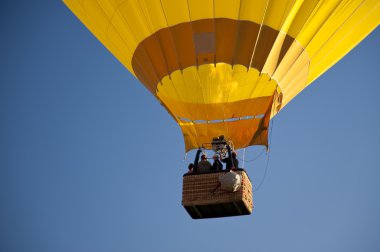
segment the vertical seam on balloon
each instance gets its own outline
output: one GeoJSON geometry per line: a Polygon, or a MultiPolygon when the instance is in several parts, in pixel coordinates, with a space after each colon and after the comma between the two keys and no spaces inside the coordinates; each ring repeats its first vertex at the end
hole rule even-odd
{"type": "MultiPolygon", "coordinates": [[[[295,36],[293,44],[294,43],[300,44],[303,49],[298,55],[297,57],[292,63],[289,67],[290,70],[294,65],[296,61],[297,62],[300,56],[304,53],[306,53],[306,54],[309,59],[309,66],[310,64],[310,58],[307,53],[306,49],[305,49],[307,45],[305,46],[298,42],[297,37],[304,29],[306,24],[309,23],[312,18],[310,16],[304,23],[302,26],[302,27],[298,33],[297,36],[295,36]]],[[[317,12],[316,9],[319,5],[320,8],[320,5],[316,4],[314,7],[312,12],[310,13],[313,13],[317,12]]],[[[281,81],[276,79],[277,83],[280,84],[281,82],[281,81]]],[[[283,80],[283,78],[288,75],[286,73],[282,78],[283,80]]],[[[282,94],[284,90],[281,89],[282,94]]],[[[276,71],[274,71],[274,75],[276,72],[276,71]]],[[[308,44],[309,44],[311,40],[310,40],[308,44]]],[[[277,68],[275,69],[277,70],[277,68]]],[[[323,27],[323,24],[322,25],[323,27]]]]}
{"type": "Polygon", "coordinates": [[[146,13],[147,8],[146,3],[146,1],[144,0],[140,0],[142,1],[137,1],[139,4],[141,10],[143,14],[148,25],[149,27],[150,25],[151,34],[155,34],[156,32],[155,30],[151,19],[149,13],[146,13]]]}
{"type": "MultiPolygon", "coordinates": [[[[111,42],[108,35],[109,33],[109,27],[111,26],[115,28],[115,30],[123,42],[126,47],[130,49],[131,53],[132,51],[132,50],[128,44],[123,38],[118,31],[114,25],[113,26],[112,20],[117,11],[120,7],[120,6],[126,2],[126,1],[121,2],[119,5],[117,5],[110,19],[106,14],[106,13],[103,8],[99,3],[98,0],[96,0],[97,5],[99,6],[101,10],[105,15],[108,21],[106,32],[105,34],[108,42],[111,42]]],[[[136,41],[138,40],[135,37],[136,41]]],[[[129,26],[128,23],[127,26],[129,26]]],[[[132,67],[132,64],[131,65],[132,67]]]]}
{"type": "Polygon", "coordinates": [[[328,42],[344,25],[355,13],[360,7],[364,4],[365,0],[363,0],[351,13],[339,26],[333,33],[333,34],[330,35],[328,39],[324,41],[324,42],[319,48],[310,58],[313,59],[313,58],[328,42]]]}
{"type": "MultiPolygon", "coordinates": [[[[305,66],[298,71],[298,74],[293,77],[286,88],[282,89],[281,90],[284,95],[283,101],[285,100],[286,102],[286,98],[290,97],[292,96],[294,92],[293,90],[294,84],[292,83],[296,83],[297,78],[303,73],[302,69],[308,69],[310,65],[310,61],[308,61],[308,65],[305,66]]],[[[306,85],[307,79],[306,81],[304,85],[304,86],[300,92],[308,85],[306,85]]],[[[281,103],[283,104],[282,108],[288,103],[281,103]]],[[[292,68],[293,66],[295,64],[292,64],[292,68]]],[[[306,51],[304,51],[306,54],[307,55],[306,51]]],[[[286,75],[284,77],[288,75],[286,73],[286,75]]],[[[302,54],[301,52],[300,56],[302,54]]],[[[290,67],[289,69],[291,69],[290,67]]]]}
{"type": "Polygon", "coordinates": [[[193,50],[194,48],[195,62],[198,69],[198,62],[197,51],[195,45],[194,36],[194,32],[192,20],[191,15],[190,9],[189,0],[187,0],[188,12],[190,24],[192,34],[192,38],[194,47],[193,50]]]}
{"type": "MultiPolygon", "coordinates": [[[[297,57],[292,63],[289,68],[290,69],[292,67],[302,54],[305,51],[306,54],[308,58],[310,58],[309,57],[306,51],[304,46],[297,40],[297,36],[302,33],[302,32],[305,28],[306,24],[310,23],[308,22],[313,18],[309,17],[303,24],[301,28],[297,34],[294,38],[293,44],[294,43],[296,43],[300,45],[302,49],[303,49],[301,53],[299,53],[297,57]]],[[[317,8],[320,5],[316,4],[314,7],[312,12],[310,13],[315,13],[317,8]]],[[[281,81],[280,80],[276,80],[279,85],[281,81]]],[[[283,91],[280,86],[280,88],[282,93],[283,93],[283,91]]],[[[283,79],[286,75],[286,74],[281,78],[283,79]]],[[[274,76],[276,72],[275,70],[274,74],[274,76]]],[[[320,1],[319,3],[321,3],[320,1]]]]}
{"type": "MultiPolygon", "coordinates": [[[[359,26],[363,21],[364,20],[375,10],[376,10],[376,8],[372,8],[370,12],[367,12],[366,16],[361,19],[360,22],[357,23],[355,27],[359,26]]],[[[348,35],[352,33],[352,32],[350,33],[346,33],[346,35],[339,40],[339,43],[335,43],[334,49],[340,42],[340,41],[344,40],[344,38],[348,36],[348,35]]],[[[322,59],[323,59],[330,54],[326,54],[322,59]]],[[[375,6],[379,6],[380,5],[380,1],[379,3],[375,6]]],[[[320,63],[316,65],[317,67],[320,63]]],[[[319,77],[322,73],[318,75],[319,77]]],[[[354,29],[349,30],[351,31],[354,29]]],[[[312,79],[314,80],[317,78],[312,79]]],[[[344,56],[343,54],[342,58],[344,56]]]]}
{"type": "Polygon", "coordinates": [[[322,5],[323,7],[323,3],[322,1],[318,1],[311,12],[310,11],[310,15],[309,15],[299,31],[300,32],[296,35],[303,33],[303,32],[309,24],[313,19],[318,12],[321,7],[322,5]]]}
{"type": "MultiPolygon", "coordinates": [[[[197,81],[198,80],[199,85],[203,85],[202,84],[200,81],[199,71],[198,66],[198,61],[197,52],[195,47],[194,34],[193,26],[192,21],[189,2],[190,1],[186,0],[188,11],[189,18],[192,34],[193,43],[194,47],[194,51],[196,67],[196,72],[198,77],[197,81]]],[[[200,147],[199,140],[198,142],[198,137],[197,126],[194,124],[193,123],[194,127],[196,136],[196,142],[198,146],[199,147],[200,147]]],[[[196,89],[196,100],[198,105],[198,100],[199,94],[198,96],[199,88],[197,84],[196,89]]],[[[205,103],[205,99],[204,94],[202,91],[203,103],[205,103]]],[[[181,73],[182,75],[182,71],[181,69],[181,73]]],[[[207,129],[207,126],[206,127],[207,129]]]]}
{"type": "MultiPolygon", "coordinates": [[[[244,88],[247,84],[247,80],[249,73],[249,72],[248,70],[244,76],[244,82],[243,86],[239,87],[241,88],[244,88]]],[[[243,94],[244,93],[240,92],[240,98],[239,100],[243,99],[242,98],[243,94]]],[[[249,105],[246,105],[243,111],[247,110],[247,106],[249,105]]],[[[247,96],[246,99],[249,99],[247,96]]]]}
{"type": "MultiPolygon", "coordinates": [[[[249,73],[249,71],[247,71],[244,78],[244,87],[246,84],[249,73]]],[[[245,108],[242,110],[244,111],[248,110],[248,104],[246,104],[245,108]]],[[[258,86],[256,85],[256,86],[252,88],[254,89],[258,86]]],[[[242,95],[242,93],[240,97],[241,99],[242,95]]],[[[251,99],[249,98],[247,97],[247,99],[251,99]]]]}
{"type": "MultiPolygon", "coordinates": [[[[302,50],[294,60],[288,68],[288,70],[292,68],[299,59],[302,56],[300,55],[306,54],[306,55],[309,60],[309,66],[310,64],[310,58],[305,48],[296,40],[294,40],[293,43],[295,43],[299,44],[302,49],[302,50]]],[[[285,94],[284,89],[280,85],[281,84],[283,79],[287,76],[289,72],[288,71],[282,76],[281,80],[277,80],[276,78],[272,78],[279,84],[280,88],[282,93],[285,94]]],[[[290,81],[288,86],[290,86],[290,83],[293,83],[291,82],[290,81]]],[[[297,76],[300,74],[296,75],[297,76]]],[[[305,85],[306,87],[306,84],[305,85]]]]}
{"type": "MultiPolygon", "coordinates": [[[[300,43],[301,45],[304,49],[304,51],[309,59],[309,67],[310,65],[310,58],[306,49],[308,46],[314,39],[317,33],[325,26],[327,22],[331,17],[337,8],[338,9],[341,5],[342,3],[339,4],[338,3],[332,11],[331,11],[327,17],[314,33],[314,34],[305,46],[300,43]]],[[[300,32],[306,27],[308,27],[304,25],[307,23],[308,25],[310,20],[311,22],[312,18],[311,16],[305,23],[303,26],[301,31],[300,32]]],[[[293,63],[289,69],[294,65],[302,54],[302,52],[301,52],[293,63]]],[[[307,82],[308,77],[307,77],[305,85],[305,87],[308,86],[308,80],[307,82]]],[[[318,5],[316,5],[313,11],[317,8],[318,5]]],[[[285,74],[283,77],[284,77],[287,75],[285,74]]],[[[299,42],[296,39],[297,43],[299,42]]],[[[314,12],[317,13],[318,11],[314,12]]],[[[315,16],[314,14],[313,17],[315,16]]],[[[290,82],[289,85],[290,87],[290,82]]],[[[285,95],[284,98],[286,97],[285,95]]],[[[283,89],[282,91],[284,91],[283,89]]],[[[308,75],[309,77],[309,74],[308,75]]]]}
{"type": "MultiPolygon", "coordinates": [[[[260,27],[258,32],[254,47],[251,57],[250,62],[247,69],[247,73],[250,69],[252,64],[253,59],[256,49],[260,36],[262,28],[266,14],[267,9],[269,5],[269,1],[271,0],[267,0],[267,2],[264,12],[263,17],[261,21],[260,27]]],[[[259,70],[259,71],[261,75],[261,71],[262,69],[259,70]]]]}
{"type": "Polygon", "coordinates": [[[216,31],[216,26],[215,22],[216,18],[215,13],[215,0],[213,0],[213,27],[214,43],[214,60],[213,58],[214,64],[215,69],[216,67],[216,50],[217,46],[216,31]]]}
{"type": "MultiPolygon", "coordinates": [[[[126,2],[128,1],[126,0],[118,4],[115,8],[110,18],[109,18],[101,5],[100,5],[98,0],[96,0],[96,2],[97,4],[105,15],[109,22],[108,21],[106,32],[107,40],[108,38],[109,27],[112,26],[110,25],[115,26],[112,24],[112,20],[116,13],[120,7],[122,5],[126,2]]],[[[123,40],[126,44],[127,46],[127,43],[123,40]]],[[[118,33],[120,37],[121,37],[119,33],[118,33]]],[[[129,47],[128,45],[127,47],[129,47]]],[[[136,40],[137,42],[137,39],[136,40]]]]}
{"type": "MultiPolygon", "coordinates": [[[[200,85],[201,87],[202,83],[200,80],[199,74],[198,70],[199,70],[198,60],[197,51],[195,47],[194,34],[193,23],[191,19],[191,15],[190,8],[189,0],[186,0],[187,6],[187,10],[189,17],[190,24],[192,35],[193,43],[194,47],[195,57],[196,70],[198,77],[198,82],[199,86],[197,85],[196,88],[196,95],[197,99],[196,101],[198,104],[199,91],[199,87],[200,85]]],[[[207,102],[204,96],[204,94],[202,91],[203,103],[207,102]]]]}
{"type": "MultiPolygon", "coordinates": [[[[258,83],[254,86],[256,87],[253,87],[252,91],[248,99],[252,99],[251,97],[253,93],[256,89],[260,82],[264,82],[262,81],[261,80],[262,76],[260,73],[259,78],[259,80],[255,82],[258,83]]],[[[252,140],[254,136],[253,135],[250,141],[252,141],[252,140]]],[[[250,70],[247,72],[248,75],[250,70]]],[[[246,108],[248,105],[247,103],[246,108]]],[[[277,82],[276,84],[278,85],[277,82]]]]}
{"type": "MultiPolygon", "coordinates": [[[[154,28],[152,22],[148,22],[152,20],[146,16],[144,11],[143,9],[145,20],[146,18],[147,23],[150,23],[151,27],[151,31],[150,31],[153,35],[158,46],[163,60],[166,68],[166,75],[164,76],[170,75],[169,70],[168,62],[167,61],[164,51],[163,51],[161,43],[157,36],[157,32],[154,31],[154,28]]],[[[160,82],[162,86],[163,85],[161,76],[158,76],[159,80],[159,84],[160,82]]],[[[175,90],[177,94],[179,98],[180,96],[176,89],[175,90]]],[[[141,1],[144,3],[145,9],[146,7],[145,1],[141,1]]],[[[156,93],[158,89],[156,85],[156,93]]],[[[140,4],[142,3],[140,2],[139,2],[140,4]]],[[[157,84],[158,86],[158,83],[157,84]]]]}
{"type": "MultiPolygon", "coordinates": [[[[146,14],[142,6],[143,4],[146,10],[146,6],[145,1],[138,1],[139,4],[144,16],[147,23],[151,26],[150,29],[150,33],[153,35],[158,46],[163,60],[166,68],[166,74],[165,76],[169,74],[169,69],[166,57],[163,51],[161,43],[157,36],[157,32],[154,31],[154,28],[149,15],[149,18],[146,14]]],[[[162,85],[162,79],[159,79],[159,81],[162,85]]],[[[157,76],[160,78],[161,78],[161,76],[157,76]]],[[[157,91],[157,86],[156,89],[157,91]]]]}
{"type": "Polygon", "coordinates": [[[293,0],[293,5],[291,5],[290,10],[284,11],[281,23],[279,27],[281,27],[278,29],[279,31],[280,32],[287,18],[291,12],[291,11],[294,7],[296,2],[297,2],[297,0],[293,0]]]}
{"type": "MultiPolygon", "coordinates": [[[[278,35],[283,34],[285,34],[285,37],[283,42],[281,46],[281,49],[279,53],[279,57],[280,57],[281,51],[283,47],[285,41],[288,34],[289,29],[285,32],[282,31],[283,26],[286,21],[287,18],[284,18],[284,20],[282,24],[281,25],[281,29],[280,27],[279,32],[277,36],[278,39],[278,35]]],[[[277,83],[277,87],[280,81],[276,79],[275,75],[279,66],[281,62],[277,62],[275,68],[274,68],[272,73],[271,78],[275,79],[277,83]]],[[[288,13],[291,13],[293,8],[294,8],[295,4],[298,1],[296,0],[295,0],[293,5],[291,9],[288,13]]],[[[286,52],[281,59],[282,60],[283,60],[286,54],[286,52]]],[[[301,5],[298,9],[297,12],[297,14],[300,8],[301,8],[302,4],[301,5]]],[[[294,19],[294,17],[292,21],[293,23],[294,19]]],[[[293,43],[294,41],[296,39],[293,39],[293,43]]],[[[289,46],[288,51],[290,48],[289,46]]],[[[276,42],[275,40],[274,44],[276,42]]],[[[289,27],[290,29],[290,26],[289,27]]]]}
{"type": "MultiPolygon", "coordinates": [[[[196,127],[192,121],[192,127],[194,128],[195,134],[195,138],[197,142],[197,143],[199,147],[199,144],[197,140],[198,138],[197,130],[196,127]]],[[[194,111],[190,110],[190,115],[192,119],[194,116],[193,112],[194,111]]],[[[183,81],[185,84],[186,86],[186,82],[185,79],[182,74],[182,73],[180,74],[183,80],[183,81]]]]}
{"type": "MultiPolygon", "coordinates": [[[[237,45],[237,43],[239,32],[240,24],[239,19],[240,21],[240,16],[242,4],[242,0],[240,0],[239,5],[238,15],[237,17],[236,28],[235,33],[234,48],[232,55],[231,64],[231,71],[234,71],[234,58],[237,45]]],[[[224,100],[222,107],[224,118],[223,122],[224,122],[228,136],[228,138],[230,134],[229,131],[229,125],[225,120],[226,116],[225,107],[224,103],[228,103],[231,90],[229,90],[228,94],[223,96],[223,100],[224,100]]]]}
{"type": "MultiPolygon", "coordinates": [[[[232,56],[233,58],[235,53],[236,47],[236,45],[238,34],[240,23],[239,21],[240,19],[240,14],[242,2],[242,0],[240,0],[239,4],[239,8],[237,22],[237,27],[238,29],[236,29],[235,39],[234,50],[234,54],[233,52],[232,56]]],[[[233,75],[235,70],[234,65],[234,61],[232,58],[231,62],[232,68],[232,73],[233,75]]],[[[246,83],[247,75],[245,75],[244,84],[245,87],[246,83]]]]}
{"type": "MultiPolygon", "coordinates": [[[[201,87],[202,84],[200,80],[199,71],[198,73],[199,67],[198,62],[197,51],[195,47],[194,34],[193,26],[191,16],[189,1],[187,0],[186,0],[188,8],[188,12],[189,18],[192,34],[193,43],[194,47],[195,56],[196,70],[198,77],[198,82],[201,87]]],[[[197,104],[199,102],[198,100],[199,94],[198,96],[199,88],[197,84],[196,89],[197,104]]],[[[204,94],[202,91],[203,103],[207,102],[204,96],[204,94]]],[[[207,97],[207,92],[206,95],[207,97]]],[[[207,88],[206,89],[207,91],[207,88]]]]}
{"type": "MultiPolygon", "coordinates": [[[[178,64],[180,67],[180,73],[181,77],[183,80],[184,85],[187,85],[187,83],[185,82],[182,74],[184,69],[179,59],[177,47],[176,49],[176,43],[174,43],[174,45],[176,53],[177,60],[178,64]]],[[[172,35],[171,28],[170,29],[169,24],[163,7],[162,2],[161,0],[160,0],[162,9],[165,16],[165,19],[167,23],[167,27],[169,28],[170,32],[171,36],[172,35]]],[[[175,85],[174,86],[174,82],[172,80],[172,84],[177,93],[178,94],[179,94],[175,85]]],[[[189,12],[189,18],[191,24],[191,19],[190,14],[189,12]]],[[[188,89],[188,88],[189,87],[185,88],[188,89]]],[[[180,97],[180,95],[177,96],[180,97]]],[[[189,10],[189,5],[188,8],[189,10]]],[[[174,42],[174,38],[173,41],[174,42]]],[[[172,37],[173,39],[173,36],[172,37]]]]}
{"type": "MultiPolygon", "coordinates": [[[[145,56],[149,59],[148,62],[152,69],[158,83],[161,83],[161,80],[155,68],[152,64],[152,62],[151,58],[144,48],[145,47],[141,47],[141,49],[145,56]]],[[[124,15],[120,15],[124,23],[128,26],[131,31],[133,31],[133,29],[131,29],[131,25],[128,23],[127,19],[125,19],[124,15]]],[[[157,87],[156,85],[155,91],[156,92],[157,87]]],[[[138,41],[138,39],[135,40],[138,41]]],[[[138,43],[141,44],[141,43],[142,42],[138,43]]],[[[156,84],[157,86],[157,81],[156,84]]]]}
{"type": "MultiPolygon", "coordinates": [[[[150,65],[152,72],[153,72],[156,79],[156,81],[155,85],[156,85],[159,83],[161,83],[161,81],[160,77],[152,63],[151,57],[149,55],[144,48],[145,47],[141,47],[141,50],[146,57],[147,57],[148,61],[147,63],[150,65]]],[[[121,19],[123,22],[129,29],[131,31],[133,31],[133,29],[131,29],[131,26],[127,20],[128,19],[125,19],[124,15],[120,15],[121,19]]],[[[157,96],[157,86],[155,88],[151,87],[150,88],[155,96],[157,96]]],[[[136,37],[133,32],[130,33],[136,38],[134,39],[138,42],[139,41],[136,37]]],[[[122,40],[124,41],[125,40],[121,37],[119,32],[115,29],[119,35],[122,40]]],[[[118,9],[119,9],[121,5],[122,4],[118,5],[118,9]]],[[[137,65],[138,63],[141,67],[141,65],[137,60],[137,65]]],[[[125,3],[126,1],[122,2],[125,3]]],[[[102,11],[104,12],[103,8],[102,11]]],[[[112,22],[111,25],[113,26],[112,22]]],[[[138,43],[141,44],[141,43],[142,42],[138,43]]],[[[116,14],[116,9],[115,12],[116,14]]],[[[136,49],[135,50],[136,52],[136,49]]],[[[133,66],[132,67],[133,69],[133,66]]]]}
{"type": "Polygon", "coordinates": [[[302,45],[305,49],[305,51],[308,46],[313,40],[318,33],[326,24],[328,20],[330,20],[331,17],[335,11],[335,10],[339,8],[343,2],[340,2],[342,3],[336,5],[335,7],[324,20],[322,23],[314,33],[311,38],[307,43],[308,44],[302,45]]]}
{"type": "MultiPolygon", "coordinates": [[[[186,85],[186,82],[184,76],[183,78],[183,74],[181,74],[181,78],[182,78],[184,84],[186,85]]],[[[191,118],[193,118],[193,113],[191,109],[190,114],[191,118]]]]}
{"type": "MultiPolygon", "coordinates": [[[[193,26],[191,16],[189,1],[187,0],[186,0],[188,13],[189,17],[189,21],[191,29],[193,42],[194,48],[195,61],[197,72],[198,74],[198,62],[197,51],[195,47],[194,34],[193,26]]],[[[198,94],[197,96],[197,104],[198,102],[198,94]]],[[[197,89],[197,95],[198,93],[198,87],[197,89]]],[[[198,75],[198,80],[199,78],[199,73],[198,75]]],[[[182,73],[182,70],[181,71],[182,73]]],[[[202,94],[203,96],[203,93],[202,94]]]]}
{"type": "MultiPolygon", "coordinates": [[[[195,49],[194,47],[195,54],[196,60],[195,58],[196,68],[195,70],[197,74],[196,97],[196,101],[198,105],[199,91],[199,86],[203,85],[202,84],[200,80],[200,78],[198,70],[198,64],[197,53],[195,49]]],[[[196,140],[197,147],[201,147],[201,145],[199,143],[197,126],[193,123],[194,130],[195,130],[196,137],[195,141],[196,140]]],[[[194,36],[193,28],[191,18],[190,8],[188,0],[187,1],[188,11],[190,23],[193,35],[194,36]]],[[[205,100],[203,92],[202,91],[203,103],[205,103],[205,100]]],[[[193,42],[194,44],[194,41],[193,42]]]]}
{"type": "MultiPolygon", "coordinates": [[[[172,32],[171,27],[170,28],[169,23],[163,6],[162,1],[163,0],[160,0],[160,3],[163,15],[164,15],[166,23],[166,27],[167,27],[170,33],[172,40],[174,44],[175,45],[172,32]]],[[[177,48],[174,45],[175,49],[174,47],[177,62],[179,66],[180,69],[182,69],[182,66],[180,61],[179,60],[177,48]]],[[[171,80],[171,74],[170,72],[169,77],[171,80]]]]}
{"type": "MultiPolygon", "coordinates": [[[[166,67],[166,76],[169,75],[170,75],[169,70],[168,63],[165,55],[160,41],[157,36],[157,34],[154,30],[153,24],[152,23],[150,17],[148,18],[146,14],[142,8],[141,4],[143,4],[146,9],[146,6],[145,1],[141,1],[137,3],[139,3],[146,21],[146,22],[150,24],[151,32],[155,38],[156,42],[158,46],[163,60],[166,67]]],[[[178,98],[182,99],[181,95],[180,94],[174,85],[170,77],[169,81],[171,82],[176,93],[178,98]]],[[[156,86],[156,96],[155,96],[160,102],[165,104],[165,102],[159,97],[158,96],[157,91],[158,93],[158,89],[156,86]]],[[[179,120],[177,117],[177,115],[172,114],[172,115],[177,122],[178,124],[179,120]]],[[[163,85],[162,80],[163,79],[159,79],[159,84],[160,82],[162,86],[163,85]]],[[[183,104],[181,107],[185,108],[184,107],[183,104]]]]}
{"type": "MultiPolygon", "coordinates": [[[[168,80],[171,84],[174,90],[177,95],[177,97],[181,100],[183,100],[182,97],[178,91],[174,83],[172,78],[169,78],[168,80]]],[[[184,106],[186,105],[182,104],[181,105],[181,109],[182,107],[183,111],[187,111],[186,110],[184,106]]],[[[179,115],[174,115],[176,116],[176,121],[179,122],[179,119],[177,117],[179,115]]],[[[184,80],[182,74],[180,74],[183,80],[184,80]]]]}
{"type": "Polygon", "coordinates": [[[234,61],[235,56],[235,52],[236,50],[238,37],[239,33],[240,24],[239,20],[240,22],[240,15],[242,3],[243,0],[240,0],[239,7],[238,15],[236,25],[235,35],[234,46],[233,44],[234,48],[232,55],[231,64],[232,69],[234,68],[235,60],[234,61]]]}
{"type": "MultiPolygon", "coordinates": [[[[107,43],[113,44],[119,51],[119,48],[110,40],[108,35],[109,33],[109,28],[110,26],[114,27],[116,32],[122,41],[126,48],[132,53],[133,53],[133,50],[120,34],[116,28],[112,23],[112,20],[115,14],[120,7],[122,5],[128,1],[124,1],[117,5],[112,15],[111,20],[106,14],[106,13],[103,8],[99,3],[98,0],[96,0],[97,5],[98,5],[108,21],[107,28],[105,34],[105,38],[107,41],[107,43]]],[[[130,65],[132,71],[133,69],[133,73],[135,76],[135,71],[132,64],[132,58],[131,58],[129,63],[130,65]]],[[[136,42],[138,41],[135,37],[136,42]]],[[[151,91],[153,90],[148,89],[151,91]]],[[[128,23],[127,26],[129,26],[128,23]]],[[[140,66],[142,65],[140,64],[139,64],[140,66]]],[[[136,50],[137,46],[135,49],[136,50]]]]}
{"type": "MultiPolygon", "coordinates": [[[[167,27],[170,32],[171,37],[173,41],[176,58],[178,64],[181,70],[181,73],[182,73],[182,67],[180,60],[179,62],[177,47],[176,49],[172,33],[171,28],[169,25],[166,14],[164,10],[163,3],[162,5],[162,0],[160,0],[160,4],[162,12],[165,18],[166,24],[167,27]]],[[[174,91],[177,93],[177,97],[181,97],[181,96],[178,91],[171,77],[171,74],[173,73],[168,73],[168,75],[170,82],[172,84],[174,91]]],[[[178,118],[175,119],[178,121],[178,118]]],[[[181,74],[181,76],[183,79],[182,75],[182,74],[181,74]]]]}
{"type": "MultiPolygon", "coordinates": [[[[253,93],[256,89],[258,85],[258,84],[253,88],[253,89],[249,97],[249,99],[253,99],[251,97],[253,93]]],[[[256,80],[256,83],[259,83],[261,82],[262,75],[259,75],[259,81],[257,82],[256,80]]],[[[253,139],[255,135],[254,133],[248,144],[249,147],[249,144],[253,139]]],[[[249,74],[249,71],[246,73],[249,74]]],[[[248,105],[247,103],[246,108],[248,105]]],[[[264,115],[263,119],[265,117],[264,115]]],[[[262,118],[261,120],[263,120],[262,118]]]]}
{"type": "MultiPolygon", "coordinates": [[[[212,1],[213,9],[213,16],[212,21],[213,25],[214,43],[214,48],[216,48],[215,42],[216,44],[215,33],[215,4],[214,0],[212,1]]],[[[209,122],[209,115],[207,110],[206,117],[206,134],[209,135],[209,130],[208,126],[209,122]]],[[[216,70],[216,65],[215,60],[216,56],[216,52],[214,49],[214,63],[212,66],[210,63],[209,67],[212,68],[213,66],[216,70]]],[[[209,94],[211,90],[210,91],[210,86],[208,82],[207,88],[207,99],[209,102],[209,98],[208,97],[210,96],[209,94]]]]}

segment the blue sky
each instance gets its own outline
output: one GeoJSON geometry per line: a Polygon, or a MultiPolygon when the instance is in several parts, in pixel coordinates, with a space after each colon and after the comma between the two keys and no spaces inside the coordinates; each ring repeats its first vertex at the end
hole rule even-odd
{"type": "MultiPolygon", "coordinates": [[[[181,188],[182,176],[194,153],[184,162],[184,147],[180,130],[169,115],[138,81],[104,48],[60,1],[1,1],[0,6],[0,119],[0,251],[14,252],[91,251],[228,251],[235,249],[244,251],[380,251],[380,168],[380,145],[378,96],[380,89],[378,78],[380,51],[380,28],[376,30],[342,60],[296,98],[274,119],[269,167],[264,183],[254,195],[255,209],[251,216],[193,221],[181,206],[181,188]]],[[[264,153],[256,162],[247,162],[245,166],[255,186],[263,179],[266,157],[264,153]]],[[[246,160],[255,158],[260,152],[260,147],[246,150],[246,160]]]]}

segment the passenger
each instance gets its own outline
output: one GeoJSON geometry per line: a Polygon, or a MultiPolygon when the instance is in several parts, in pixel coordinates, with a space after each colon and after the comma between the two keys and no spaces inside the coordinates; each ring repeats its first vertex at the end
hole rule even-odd
{"type": "Polygon", "coordinates": [[[214,162],[213,163],[212,167],[212,171],[219,171],[223,170],[223,164],[220,162],[219,157],[216,153],[213,157],[214,162]]]}
{"type": "Polygon", "coordinates": [[[232,152],[232,159],[235,170],[236,169],[240,168],[239,167],[239,163],[237,157],[237,153],[236,152],[232,152]]]}
{"type": "Polygon", "coordinates": [[[188,172],[186,173],[193,173],[194,169],[194,164],[192,163],[191,162],[188,166],[188,172]]]}
{"type": "Polygon", "coordinates": [[[210,162],[208,160],[207,162],[207,157],[204,153],[201,157],[201,161],[198,164],[197,171],[200,172],[207,172],[211,171],[212,166],[210,162]]]}
{"type": "Polygon", "coordinates": [[[229,152],[229,156],[220,160],[224,163],[226,163],[226,170],[237,169],[238,169],[239,166],[237,158],[236,159],[237,155],[236,152],[232,152],[232,154],[229,149],[228,154],[229,152]]]}

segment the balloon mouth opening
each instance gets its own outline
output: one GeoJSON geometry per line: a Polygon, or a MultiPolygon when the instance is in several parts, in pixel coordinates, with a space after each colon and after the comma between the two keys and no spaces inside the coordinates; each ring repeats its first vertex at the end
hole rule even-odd
{"type": "Polygon", "coordinates": [[[165,76],[157,87],[157,91],[156,96],[177,121],[181,123],[204,124],[213,124],[223,122],[232,122],[241,120],[262,119],[265,115],[275,93],[282,93],[276,80],[265,73],[261,73],[255,68],[247,68],[242,65],[238,65],[232,66],[225,63],[219,63],[217,64],[207,64],[196,67],[195,66],[173,72],[170,76],[165,76]]]}

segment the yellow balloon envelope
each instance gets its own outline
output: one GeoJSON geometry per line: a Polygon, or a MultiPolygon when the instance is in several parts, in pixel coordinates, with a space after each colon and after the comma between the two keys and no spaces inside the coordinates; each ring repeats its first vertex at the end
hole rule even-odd
{"type": "Polygon", "coordinates": [[[186,151],[200,147],[204,143],[208,143],[215,137],[222,135],[231,140],[236,148],[242,148],[253,145],[268,145],[268,121],[299,93],[346,54],[380,24],[380,0],[331,0],[327,1],[309,0],[302,1],[294,0],[159,0],[63,0],[66,4],[85,25],[111,52],[161,103],[181,127],[185,142],[186,151]]]}

